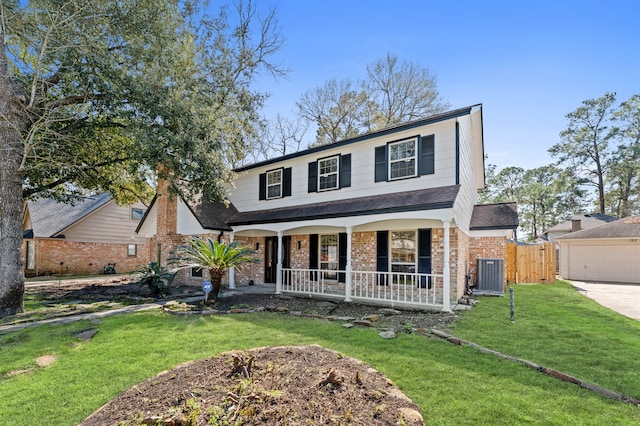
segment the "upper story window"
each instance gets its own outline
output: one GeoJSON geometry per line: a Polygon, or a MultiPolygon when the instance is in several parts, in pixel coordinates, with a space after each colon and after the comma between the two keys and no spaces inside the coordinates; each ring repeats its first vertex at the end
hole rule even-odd
{"type": "Polygon", "coordinates": [[[411,177],[416,175],[416,139],[404,141],[389,144],[389,174],[390,180],[407,177],[411,177]]]}
{"type": "Polygon", "coordinates": [[[351,186],[351,154],[341,154],[321,159],[308,163],[308,193],[317,192],[349,187],[351,186]]]}
{"type": "Polygon", "coordinates": [[[278,170],[267,172],[267,199],[278,198],[282,197],[282,169],[278,170]]]}
{"type": "Polygon", "coordinates": [[[417,136],[410,139],[406,139],[389,143],[375,148],[374,173],[374,178],[375,182],[389,181],[399,179],[433,174],[435,170],[435,150],[434,135],[417,136]]]}
{"type": "Polygon", "coordinates": [[[131,208],[131,219],[136,220],[141,220],[144,215],[145,211],[145,209],[139,208],[131,208]]]}
{"type": "Polygon", "coordinates": [[[318,160],[318,190],[321,191],[335,189],[339,187],[338,183],[339,183],[338,169],[339,155],[334,157],[318,160]]]}
{"type": "Polygon", "coordinates": [[[291,196],[291,185],[292,167],[287,168],[280,168],[268,171],[259,175],[259,200],[263,200],[276,199],[284,197],[291,196]]]}

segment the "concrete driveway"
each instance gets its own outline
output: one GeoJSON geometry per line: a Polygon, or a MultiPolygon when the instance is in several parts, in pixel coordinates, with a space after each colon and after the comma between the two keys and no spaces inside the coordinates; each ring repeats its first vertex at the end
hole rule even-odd
{"type": "Polygon", "coordinates": [[[613,283],[609,284],[590,282],[571,281],[572,285],[579,291],[586,296],[594,300],[600,304],[632,319],[640,320],[640,285],[628,284],[619,284],[613,283]]]}

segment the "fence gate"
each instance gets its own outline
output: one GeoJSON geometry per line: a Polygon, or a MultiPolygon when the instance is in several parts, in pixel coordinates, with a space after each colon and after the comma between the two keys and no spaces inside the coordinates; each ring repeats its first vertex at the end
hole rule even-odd
{"type": "Polygon", "coordinates": [[[556,279],[556,249],[554,243],[546,243],[538,245],[532,245],[524,246],[513,243],[507,243],[507,256],[506,269],[507,281],[517,283],[554,283],[556,279]]]}

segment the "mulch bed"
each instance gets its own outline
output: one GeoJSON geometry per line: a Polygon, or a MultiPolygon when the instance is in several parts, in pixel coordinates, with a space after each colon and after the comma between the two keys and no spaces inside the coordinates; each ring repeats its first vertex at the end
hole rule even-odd
{"type": "Polygon", "coordinates": [[[335,425],[424,425],[419,408],[382,374],[358,360],[343,356],[336,352],[313,345],[305,346],[260,348],[223,354],[217,357],[184,364],[137,385],[119,395],[80,424],[84,426],[157,424],[162,425],[335,425]]]}

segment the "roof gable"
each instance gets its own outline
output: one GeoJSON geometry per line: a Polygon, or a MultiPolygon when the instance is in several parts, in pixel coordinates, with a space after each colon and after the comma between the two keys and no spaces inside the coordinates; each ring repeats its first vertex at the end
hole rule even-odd
{"type": "Polygon", "coordinates": [[[567,234],[556,239],[560,240],[602,239],[633,238],[640,238],[640,215],[625,218],[591,228],[567,234]]]}
{"type": "Polygon", "coordinates": [[[576,220],[580,220],[580,226],[582,230],[591,228],[617,220],[617,218],[612,216],[598,213],[594,213],[592,214],[575,214],[569,219],[554,226],[546,231],[546,234],[551,233],[568,233],[572,231],[572,221],[576,220]]]}
{"type": "Polygon", "coordinates": [[[51,199],[42,199],[27,202],[30,215],[33,237],[37,237],[48,238],[56,236],[108,203],[113,200],[107,192],[99,195],[84,197],[78,200],[74,200],[73,204],[67,204],[51,199]]]}

